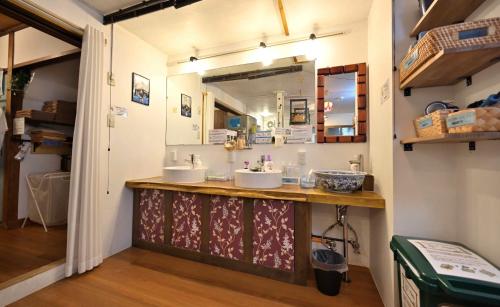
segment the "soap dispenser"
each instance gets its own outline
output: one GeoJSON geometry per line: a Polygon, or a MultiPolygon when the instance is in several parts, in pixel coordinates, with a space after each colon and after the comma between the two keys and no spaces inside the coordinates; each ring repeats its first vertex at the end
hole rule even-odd
{"type": "Polygon", "coordinates": [[[266,162],[265,160],[264,167],[265,171],[272,171],[273,169],[273,161],[271,159],[271,155],[268,154],[267,157],[266,162]]]}

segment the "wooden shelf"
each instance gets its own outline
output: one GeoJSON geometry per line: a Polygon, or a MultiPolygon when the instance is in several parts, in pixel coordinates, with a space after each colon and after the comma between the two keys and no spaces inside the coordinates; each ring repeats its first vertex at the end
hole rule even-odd
{"type": "Polygon", "coordinates": [[[500,57],[500,43],[483,46],[442,50],[415,71],[406,79],[400,85],[400,89],[411,88],[417,88],[439,86],[451,85],[455,84],[462,79],[469,77],[476,73],[497,62],[500,57]]]}
{"type": "Polygon", "coordinates": [[[414,37],[418,35],[420,32],[429,30],[436,27],[453,24],[463,21],[482,4],[486,0],[435,0],[411,32],[410,36],[414,37]]]}
{"type": "Polygon", "coordinates": [[[31,118],[25,117],[26,124],[30,124],[36,126],[42,124],[60,125],[69,126],[74,126],[74,122],[63,121],[55,120],[47,120],[43,119],[31,118]]]}
{"type": "Polygon", "coordinates": [[[412,144],[425,144],[448,143],[469,143],[469,150],[475,150],[475,142],[479,141],[492,140],[500,140],[500,132],[472,132],[470,133],[453,133],[440,135],[429,137],[415,137],[403,139],[399,142],[405,146],[405,151],[413,151],[412,144]]]}

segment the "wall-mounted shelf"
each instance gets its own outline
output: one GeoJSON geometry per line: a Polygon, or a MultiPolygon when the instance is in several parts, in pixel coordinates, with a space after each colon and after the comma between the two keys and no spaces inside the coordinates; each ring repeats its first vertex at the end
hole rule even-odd
{"type": "Polygon", "coordinates": [[[463,21],[482,4],[486,0],[435,0],[416,25],[409,36],[416,37],[420,32],[429,30],[436,27],[457,23],[463,21]]]}
{"type": "Polygon", "coordinates": [[[415,137],[402,139],[400,143],[404,146],[404,151],[413,151],[413,144],[425,144],[448,143],[469,143],[469,150],[475,150],[475,142],[479,141],[492,140],[500,140],[500,132],[472,132],[470,133],[457,133],[445,134],[429,137],[415,137]]]}
{"type": "Polygon", "coordinates": [[[452,85],[463,79],[467,78],[493,64],[497,62],[500,57],[500,43],[483,46],[451,49],[441,51],[415,71],[400,84],[400,89],[452,85]]]}

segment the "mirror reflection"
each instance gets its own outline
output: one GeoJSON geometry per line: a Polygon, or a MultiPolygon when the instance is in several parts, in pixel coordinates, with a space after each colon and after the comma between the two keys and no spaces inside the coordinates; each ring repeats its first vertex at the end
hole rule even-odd
{"type": "Polygon", "coordinates": [[[241,147],[248,148],[256,144],[287,143],[309,143],[315,141],[316,120],[315,99],[315,66],[313,61],[300,61],[298,56],[276,60],[272,65],[263,67],[262,63],[255,63],[222,68],[207,71],[202,77],[195,73],[172,76],[167,81],[167,145],[192,144],[224,144],[228,138],[234,138],[241,147]]]}
{"type": "Polygon", "coordinates": [[[353,72],[354,73],[348,73],[325,76],[325,88],[324,111],[325,136],[355,136],[357,119],[356,97],[356,83],[357,73],[353,72]]]}

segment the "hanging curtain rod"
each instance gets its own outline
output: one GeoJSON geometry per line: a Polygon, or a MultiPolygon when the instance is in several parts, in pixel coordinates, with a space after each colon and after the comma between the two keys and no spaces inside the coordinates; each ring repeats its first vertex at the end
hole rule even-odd
{"type": "MultiPolygon", "coordinates": [[[[203,56],[197,56],[196,59],[199,60],[208,59],[223,56],[235,54],[249,51],[256,50],[260,48],[260,46],[256,46],[254,47],[250,47],[238,49],[230,51],[223,52],[210,54],[203,56]]],[[[306,41],[310,39],[308,35],[307,37],[303,38],[289,40],[278,42],[266,44],[267,47],[272,47],[290,44],[300,42],[306,41]]],[[[339,32],[328,33],[320,35],[316,35],[316,39],[324,38],[343,35],[349,33],[346,31],[341,31],[339,32]]],[[[176,62],[176,64],[180,64],[187,63],[191,61],[191,56],[190,58],[181,60],[176,62]]]]}

